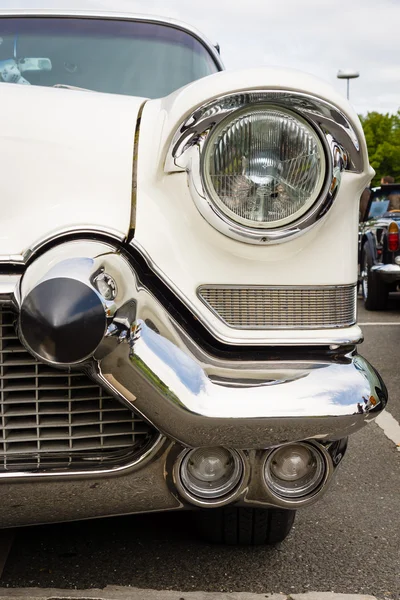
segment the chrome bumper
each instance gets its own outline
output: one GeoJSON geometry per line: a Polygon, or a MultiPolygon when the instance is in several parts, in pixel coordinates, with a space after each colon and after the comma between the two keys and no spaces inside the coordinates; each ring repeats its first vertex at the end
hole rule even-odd
{"type": "MultiPolygon", "coordinates": [[[[68,351],[76,358],[80,350],[76,337],[76,324],[81,317],[86,327],[89,320],[85,315],[84,302],[78,303],[82,288],[90,299],[91,309],[90,318],[94,322],[96,335],[104,329],[101,319],[107,324],[100,344],[97,339],[90,357],[79,361],[79,369],[84,365],[88,373],[120,400],[140,413],[162,433],[188,447],[224,445],[240,449],[260,449],[295,441],[312,439],[327,441],[340,439],[355,431],[379,414],[386,404],[387,392],[382,380],[370,364],[352,349],[322,354],[312,360],[301,357],[301,350],[297,349],[298,359],[243,360],[213,356],[191,338],[170,312],[139,278],[129,261],[111,246],[95,242],[69,242],[42,255],[28,268],[15,295],[15,302],[21,309],[20,332],[22,339],[33,354],[54,366],[69,367],[74,365],[74,360],[68,358],[68,351]],[[94,284],[99,273],[106,273],[107,280],[116,282],[117,291],[112,301],[105,301],[94,284]],[[59,281],[71,281],[65,288],[75,294],[69,313],[68,298],[63,300],[60,314],[52,290],[59,290],[59,281]],[[57,320],[57,328],[62,320],[62,344],[47,334],[57,320]],[[75,324],[70,337],[68,327],[72,320],[75,324]],[[79,304],[79,314],[70,312],[79,304]],[[46,294],[39,292],[42,285],[46,286],[46,294]],[[95,321],[104,308],[105,315],[95,321]]],[[[84,339],[86,354],[90,335],[84,339]]]]}
{"type": "Polygon", "coordinates": [[[400,266],[395,264],[385,264],[379,265],[372,266],[371,271],[373,272],[386,283],[393,283],[400,280],[400,266]]]}
{"type": "Polygon", "coordinates": [[[313,504],[325,493],[346,450],[346,443],[334,442],[323,449],[328,458],[326,476],[319,489],[310,495],[299,498],[289,499],[280,498],[270,492],[263,479],[263,467],[268,451],[254,450],[243,452],[243,478],[232,498],[226,497],[212,501],[197,501],[180,492],[174,467],[179,463],[179,458],[185,450],[180,445],[161,438],[147,455],[136,463],[110,472],[91,474],[86,473],[57,476],[47,473],[10,475],[0,488],[0,501],[3,508],[0,514],[0,528],[123,515],[178,510],[188,510],[196,507],[209,508],[226,505],[232,502],[239,506],[257,508],[267,508],[274,507],[295,509],[313,504]]]}
{"type": "Polygon", "coordinates": [[[169,331],[164,333],[142,318],[136,320],[134,337],[127,343],[121,344],[99,364],[98,381],[120,395],[165,435],[191,447],[221,445],[244,449],[263,448],[304,439],[334,440],[342,438],[355,431],[374,418],[385,406],[387,395],[384,385],[370,364],[356,353],[340,354],[333,358],[310,361],[281,361],[275,360],[258,362],[221,360],[207,354],[188,337],[172,318],[168,316],[169,331]]]}

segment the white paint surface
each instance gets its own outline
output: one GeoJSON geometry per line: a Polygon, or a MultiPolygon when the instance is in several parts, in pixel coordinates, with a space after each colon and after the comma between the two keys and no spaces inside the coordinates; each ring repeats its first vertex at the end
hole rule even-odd
{"type": "Polygon", "coordinates": [[[5,256],[22,254],[51,235],[66,229],[91,227],[109,231],[123,237],[127,234],[130,222],[132,185],[133,145],[138,111],[143,99],[91,92],[0,83],[0,107],[3,117],[0,132],[0,162],[1,166],[0,193],[1,220],[0,225],[0,255],[5,256]]]}
{"type": "Polygon", "coordinates": [[[135,241],[155,270],[205,324],[215,337],[224,342],[233,343],[239,339],[242,344],[260,343],[295,343],[294,338],[311,343],[335,343],[347,336],[349,342],[357,341],[360,336],[360,328],[306,331],[291,331],[233,330],[212,314],[196,295],[198,285],[216,284],[263,285],[335,285],[352,284],[357,281],[358,198],[371,176],[368,165],[366,148],[359,120],[352,107],[326,84],[313,77],[295,71],[276,69],[250,69],[244,71],[219,73],[195,82],[163,99],[146,102],[142,116],[138,154],[137,215],[135,241]],[[164,167],[171,140],[181,124],[195,108],[219,96],[233,92],[259,88],[292,90],[317,96],[337,105],[352,122],[361,142],[361,151],[365,159],[365,172],[359,174],[347,172],[343,174],[340,190],[330,211],[317,225],[295,239],[263,247],[236,241],[215,230],[201,215],[197,209],[188,186],[187,173],[166,173],[164,167]]]}

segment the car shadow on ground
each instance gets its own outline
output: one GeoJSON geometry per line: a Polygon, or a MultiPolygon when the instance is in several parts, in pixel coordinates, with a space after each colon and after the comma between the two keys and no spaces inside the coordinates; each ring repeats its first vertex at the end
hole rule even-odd
{"type": "MultiPolygon", "coordinates": [[[[221,590],[222,579],[220,570],[213,571],[210,564],[217,560],[225,571],[233,566],[228,556],[238,552],[237,548],[220,545],[212,545],[202,541],[195,530],[196,522],[194,512],[185,512],[148,514],[25,528],[16,530],[15,540],[0,582],[0,586],[77,587],[81,589],[93,587],[103,587],[109,584],[148,588],[181,589],[200,588],[206,577],[208,585],[221,590]]],[[[275,554],[279,552],[279,548],[262,547],[262,554],[275,554]]],[[[238,550],[247,554],[256,550],[248,547],[238,550]]]]}

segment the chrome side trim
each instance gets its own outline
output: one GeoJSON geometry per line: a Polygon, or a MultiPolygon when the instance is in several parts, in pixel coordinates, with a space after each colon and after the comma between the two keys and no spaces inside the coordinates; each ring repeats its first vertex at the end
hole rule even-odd
{"type": "Polygon", "coordinates": [[[229,94],[212,101],[195,110],[180,126],[172,141],[167,155],[165,167],[166,172],[187,170],[191,193],[197,208],[204,218],[217,230],[233,239],[252,244],[270,244],[282,242],[300,234],[320,220],[330,208],[339,189],[341,174],[344,170],[360,173],[364,167],[359,141],[349,120],[339,109],[322,99],[302,93],[273,89],[275,90],[247,90],[239,93],[229,94]],[[244,107],[260,103],[274,105],[287,109],[302,116],[315,130],[324,146],[327,159],[327,170],[324,185],[317,200],[307,212],[292,223],[276,229],[266,228],[253,228],[242,225],[230,218],[216,204],[207,192],[202,173],[203,158],[210,134],[221,121],[244,107]]]}
{"type": "MultiPolygon", "coordinates": [[[[332,440],[344,437],[361,427],[380,413],[386,404],[387,392],[375,370],[353,350],[338,348],[336,354],[322,353],[320,358],[292,360],[240,360],[214,357],[195,342],[139,278],[127,259],[106,244],[80,241],[62,245],[42,255],[28,267],[21,283],[21,315],[32,293],[51,277],[51,273],[61,273],[72,282],[85,281],[88,288],[93,287],[93,276],[101,270],[116,282],[117,293],[107,319],[107,326],[102,341],[93,345],[90,358],[83,362],[92,378],[123,402],[137,411],[161,433],[189,447],[221,445],[238,449],[264,448],[288,442],[309,439],[332,440]]],[[[46,322],[47,308],[62,326],[63,341],[71,348],[76,342],[76,324],[80,320],[86,327],[88,313],[83,306],[70,330],[67,295],[58,315],[54,297],[47,295],[48,303],[33,305],[35,316],[46,322]]],[[[42,357],[46,363],[46,354],[57,356],[57,338],[47,339],[43,333],[40,339],[45,351],[42,357]]],[[[65,361],[60,366],[72,367],[72,363],[65,361]]]]}
{"type": "Polygon", "coordinates": [[[57,17],[71,17],[114,20],[130,20],[163,25],[169,26],[185,32],[196,38],[207,50],[211,55],[219,71],[224,70],[224,65],[220,55],[216,47],[210,40],[194,27],[178,20],[167,17],[147,15],[142,14],[116,11],[82,10],[77,10],[66,8],[59,9],[57,8],[31,8],[31,4],[27,2],[25,8],[20,0],[18,8],[0,10],[0,17],[57,17]]]}

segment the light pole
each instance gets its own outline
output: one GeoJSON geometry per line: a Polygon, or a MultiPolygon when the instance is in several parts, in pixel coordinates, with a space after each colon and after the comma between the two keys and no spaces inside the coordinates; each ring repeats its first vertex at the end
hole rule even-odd
{"type": "Polygon", "coordinates": [[[337,74],[337,78],[342,79],[346,79],[347,81],[347,99],[349,99],[349,85],[350,79],[354,79],[359,77],[359,73],[360,72],[349,69],[344,69],[346,70],[339,70],[337,74]]]}

